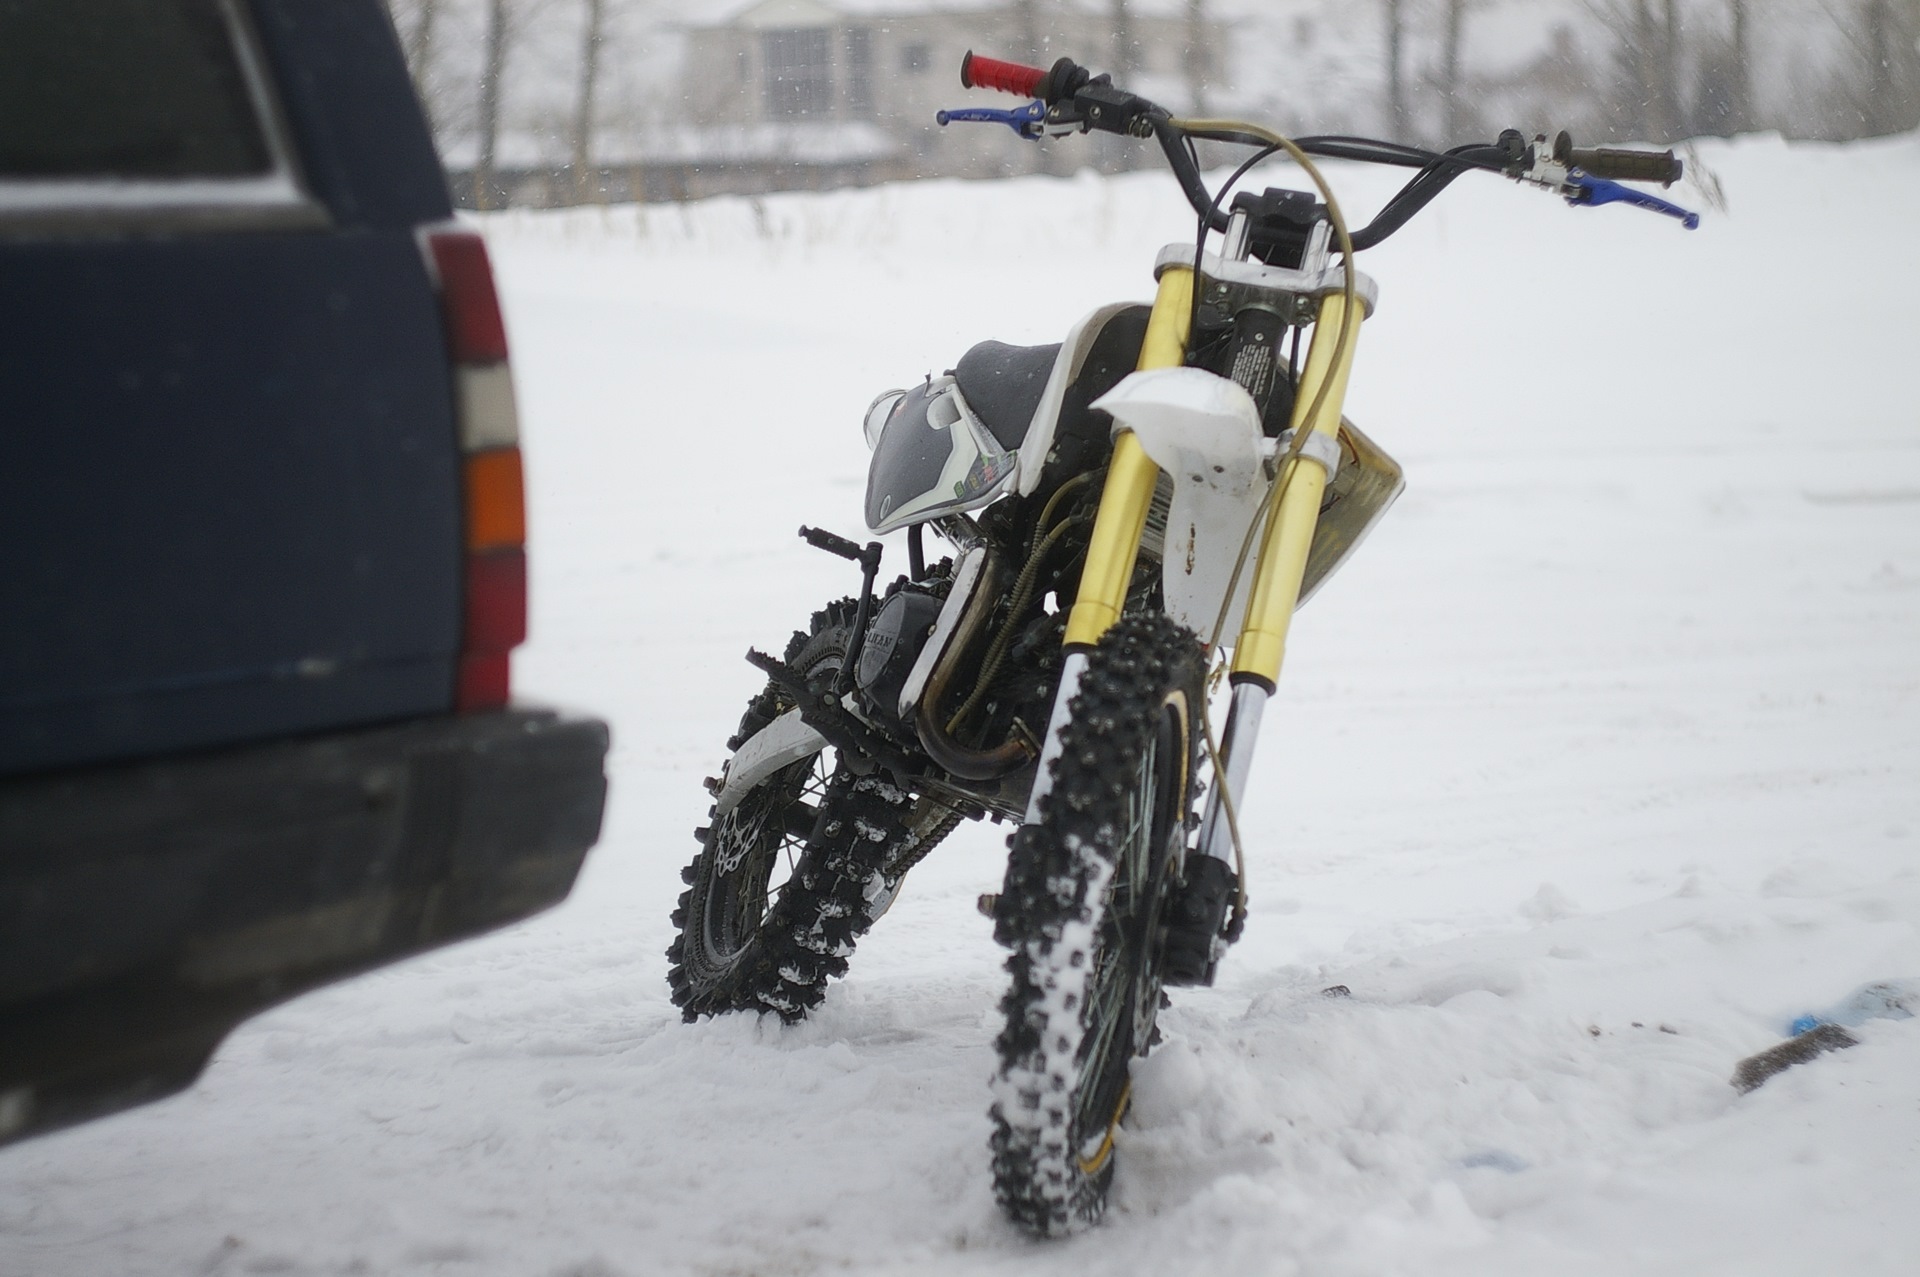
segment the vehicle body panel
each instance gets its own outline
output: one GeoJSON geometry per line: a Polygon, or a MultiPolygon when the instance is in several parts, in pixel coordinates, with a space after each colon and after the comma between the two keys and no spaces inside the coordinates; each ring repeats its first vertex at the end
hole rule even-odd
{"type": "Polygon", "coordinates": [[[0,605],[10,622],[0,633],[0,775],[444,711],[451,704],[460,602],[458,454],[453,399],[437,299],[414,233],[451,215],[443,179],[384,12],[368,0],[320,6],[261,0],[238,29],[267,71],[269,133],[292,141],[293,167],[325,213],[324,224],[289,231],[267,212],[256,230],[223,218],[216,234],[164,201],[162,221],[144,221],[134,206],[72,217],[64,227],[0,225],[0,382],[9,392],[0,416],[0,605]]]}
{"type": "Polygon", "coordinates": [[[405,724],[0,782],[0,1144],[174,1092],[194,1080],[223,1036],[245,1017],[328,981],[521,918],[563,899],[598,832],[604,797],[605,725],[544,711],[514,710],[494,714],[430,717],[405,724]]]}
{"type": "MultiPolygon", "coordinates": [[[[39,42],[0,47],[0,108],[44,91],[95,144],[62,154],[60,117],[0,112],[0,686],[0,1144],[174,1092],[194,1080],[225,1033],[247,1016],[317,985],[525,917],[564,898],[597,835],[605,796],[606,725],[524,706],[455,714],[456,673],[470,639],[468,461],[455,385],[487,387],[482,446],[517,445],[507,364],[456,362],[423,238],[442,246],[452,214],[445,181],[385,8],[378,0],[104,0],[86,7],[40,0],[0,11],[0,31],[39,42]],[[182,141],[58,77],[57,55],[83,60],[97,47],[115,49],[147,101],[172,72],[199,97],[178,116],[247,128],[232,103],[253,102],[271,171],[243,145],[199,176],[178,155],[212,153],[191,137],[182,141]],[[160,139],[114,175],[115,138],[160,139]],[[171,41],[130,38],[121,22],[174,23],[171,41]]],[[[500,691],[525,612],[524,594],[493,598],[500,691]]],[[[495,300],[482,249],[464,295],[495,300]]],[[[75,71],[87,83],[114,79],[91,64],[75,71]]],[[[510,505],[522,496],[514,451],[510,505]]]]}

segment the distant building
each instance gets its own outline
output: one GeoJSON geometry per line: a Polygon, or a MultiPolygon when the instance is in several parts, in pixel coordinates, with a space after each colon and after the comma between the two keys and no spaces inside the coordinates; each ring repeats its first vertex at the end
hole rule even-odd
{"type": "Polygon", "coordinates": [[[1920,115],[1920,53],[1883,56],[1833,18],[1837,0],[1756,0],[1689,17],[1673,60],[1678,84],[1656,129],[1636,77],[1624,16],[1654,9],[1588,0],[1488,0],[1405,5],[1404,121],[1390,122],[1381,4],[1360,0],[679,0],[508,1],[510,48],[488,190],[477,190],[479,83],[489,0],[391,0],[458,199],[469,207],[644,200],[861,184],[918,176],[977,176],[1156,164],[1150,147],[1100,135],[1032,146],[993,126],[936,127],[935,111],[964,104],[1014,105],[1012,98],[960,89],[956,70],[965,50],[1044,65],[1068,54],[1170,107],[1244,116],[1297,134],[1393,132],[1435,146],[1488,138],[1501,128],[1570,129],[1581,141],[1674,141],[1686,135],[1777,128],[1795,137],[1859,137],[1885,110],[1898,120],[1920,115]],[[605,15],[591,110],[580,113],[586,13],[605,15]],[[1729,24],[1736,9],[1751,17],[1744,60],[1729,24]]]}
{"type": "MultiPolygon", "coordinates": [[[[1015,97],[963,89],[958,72],[966,51],[1042,66],[1069,55],[1172,110],[1190,109],[1196,78],[1210,89],[1224,88],[1225,22],[1193,19],[1185,0],[880,0],[685,0],[673,29],[682,54],[671,105],[641,127],[599,130],[592,143],[593,167],[575,174],[550,135],[512,129],[502,135],[487,206],[689,199],[719,194],[844,187],[915,177],[989,177],[1094,166],[1110,170],[1158,162],[1151,143],[1102,136],[1042,144],[1020,141],[996,124],[937,125],[940,109],[970,105],[1019,106],[1015,97]]],[[[465,136],[444,144],[457,203],[477,207],[473,144],[465,136]]]]}
{"type": "MultiPolygon", "coordinates": [[[[1125,30],[1117,34],[1113,0],[1051,0],[1043,4],[950,0],[907,12],[911,0],[753,0],[686,27],[680,98],[688,126],[673,140],[689,195],[731,189],[807,188],[919,176],[995,176],[1034,170],[1045,163],[1038,149],[991,125],[937,126],[939,109],[970,104],[1018,105],[1014,98],[965,91],[958,69],[967,50],[1046,66],[1064,54],[1097,68],[1114,70],[1123,84],[1177,110],[1189,106],[1191,75],[1210,68],[1189,58],[1190,27],[1183,0],[1127,0],[1125,30]]],[[[1200,24],[1202,53],[1222,47],[1223,26],[1211,21],[1200,24]]],[[[1079,162],[1101,157],[1114,166],[1123,146],[1084,151],[1079,162]]]]}

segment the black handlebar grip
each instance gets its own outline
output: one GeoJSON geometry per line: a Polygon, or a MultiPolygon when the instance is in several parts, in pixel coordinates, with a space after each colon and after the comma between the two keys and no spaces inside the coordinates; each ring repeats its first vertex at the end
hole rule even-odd
{"type": "Polygon", "coordinates": [[[1602,148],[1587,149],[1571,148],[1568,154],[1569,163],[1592,176],[1608,180],[1654,182],[1669,186],[1683,176],[1684,165],[1671,150],[1663,152],[1647,152],[1602,148]]]}

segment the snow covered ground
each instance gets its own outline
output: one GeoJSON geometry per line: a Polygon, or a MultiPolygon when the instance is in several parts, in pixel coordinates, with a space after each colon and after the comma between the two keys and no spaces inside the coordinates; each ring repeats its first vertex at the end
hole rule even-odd
{"type": "MultiPolygon", "coordinates": [[[[1188,1274],[1907,1274],[1920,1246],[1920,1020],[1870,1022],[1860,1044],[1735,1095],[1733,1065],[1866,980],[1920,973],[1920,434],[1913,373],[1920,346],[1920,138],[1832,149],[1752,139],[1704,152],[1730,207],[1696,234],[1628,210],[1578,212],[1496,180],[1469,181],[1368,260],[1384,301],[1365,338],[1349,413],[1406,464],[1410,491],[1351,566],[1302,613],[1247,810],[1254,917],[1218,988],[1177,995],[1163,1047],[1142,1065],[1108,1225],[1065,1244],[1034,1245],[998,1220],[986,1181],[984,1109],[1001,958],[972,900],[999,882],[1003,830],[965,830],[918,870],[814,1021],[791,1029],[742,1017],[684,1027],[665,996],[667,921],[719,750],[756,678],[740,653],[776,643],[853,575],[792,537],[803,520],[859,534],[860,414],[874,393],[949,364],[972,340],[1049,341],[1097,301],[1147,294],[1153,250],[1188,227],[1172,183],[1148,174],[500,217],[488,224],[508,304],[532,483],[536,636],[517,667],[523,693],[602,711],[616,728],[606,835],[567,905],[522,927],[304,998],[239,1030],[189,1094],[0,1154],[0,1272],[12,1277],[172,1274],[1188,1274]]],[[[1379,174],[1337,172],[1357,210],[1385,194],[1379,174]]]]}

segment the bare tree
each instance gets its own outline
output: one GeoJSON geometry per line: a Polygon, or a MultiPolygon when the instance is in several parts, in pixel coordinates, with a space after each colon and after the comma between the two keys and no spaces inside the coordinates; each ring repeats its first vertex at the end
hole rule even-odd
{"type": "Polygon", "coordinates": [[[1022,55],[1032,62],[1037,62],[1043,59],[1037,0],[1015,0],[1015,9],[1022,55]]]}
{"type": "Polygon", "coordinates": [[[1683,64],[1681,53],[1681,0],[1590,0],[1588,7],[1613,34],[1615,42],[1613,57],[1614,80],[1609,97],[1615,132],[1649,141],[1670,140],[1682,127],[1680,71],[1683,64]]]}
{"type": "Polygon", "coordinates": [[[1698,133],[1729,136],[1755,128],[1751,73],[1751,0],[1726,0],[1727,27],[1720,34],[1696,40],[1695,96],[1689,118],[1691,130],[1698,133]]]}
{"type": "Polygon", "coordinates": [[[1920,5],[1902,4],[1895,0],[1864,0],[1860,15],[1861,44],[1866,66],[1859,98],[1860,125],[1866,135],[1875,136],[1908,130],[1920,122],[1920,58],[1915,39],[1920,35],[1920,5]]]}
{"type": "Polygon", "coordinates": [[[1691,132],[1685,125],[1682,104],[1681,60],[1682,40],[1682,0],[1665,0],[1662,10],[1663,36],[1656,44],[1654,83],[1657,87],[1663,116],[1664,132],[1660,135],[1668,139],[1691,132]]]}
{"type": "Polygon", "coordinates": [[[417,90],[424,99],[425,83],[433,54],[437,21],[444,7],[443,0],[417,0],[413,24],[404,35],[404,53],[417,90]]]}
{"type": "Polygon", "coordinates": [[[1463,81],[1462,64],[1466,19],[1472,0],[1447,0],[1443,27],[1441,60],[1437,86],[1443,95],[1446,145],[1459,144],[1467,131],[1470,114],[1465,97],[1466,86],[1463,81]]]}
{"type": "Polygon", "coordinates": [[[1404,0],[1384,0],[1385,12],[1386,64],[1386,86],[1388,132],[1396,138],[1404,138],[1408,132],[1409,119],[1403,59],[1406,19],[1404,0]]]}
{"type": "Polygon", "coordinates": [[[604,35],[605,0],[585,0],[586,11],[582,45],[580,77],[571,137],[571,165],[579,197],[585,199],[590,189],[592,166],[592,148],[596,103],[596,87],[604,35]]]}
{"type": "Polygon", "coordinates": [[[430,125],[434,124],[434,103],[429,91],[429,78],[437,21],[443,7],[443,0],[413,0],[410,5],[403,0],[387,0],[388,13],[401,39],[402,50],[416,95],[428,115],[430,125]]]}
{"type": "Polygon", "coordinates": [[[1672,62],[1672,51],[1664,38],[1671,24],[1666,20],[1672,9],[1673,0],[1633,0],[1624,56],[1631,62],[1628,80],[1632,94],[1629,105],[1637,134],[1651,140],[1665,140],[1673,134],[1675,113],[1671,108],[1671,88],[1668,72],[1672,62]]]}
{"type": "Polygon", "coordinates": [[[482,210],[491,207],[494,195],[498,139],[508,40],[508,0],[489,0],[485,48],[480,86],[478,155],[473,176],[475,205],[482,210]]]}
{"type": "Polygon", "coordinates": [[[1186,23],[1186,42],[1183,61],[1188,86],[1191,110],[1197,115],[1206,115],[1207,88],[1213,60],[1204,0],[1188,0],[1185,7],[1186,23]]]}
{"type": "Polygon", "coordinates": [[[1751,69],[1752,50],[1749,0],[1729,0],[1731,24],[1729,69],[1727,79],[1727,109],[1729,132],[1736,133],[1752,129],[1755,125],[1751,69]]]}
{"type": "Polygon", "coordinates": [[[1114,71],[1119,74],[1136,70],[1138,64],[1137,43],[1133,32],[1129,0],[1110,0],[1110,19],[1112,30],[1114,71]]]}

